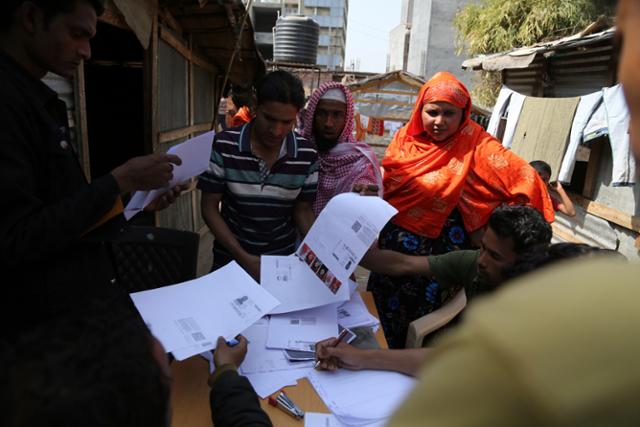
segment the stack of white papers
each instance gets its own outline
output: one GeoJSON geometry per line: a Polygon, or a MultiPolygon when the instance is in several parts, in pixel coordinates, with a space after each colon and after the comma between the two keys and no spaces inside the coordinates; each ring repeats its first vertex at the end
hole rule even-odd
{"type": "Polygon", "coordinates": [[[362,371],[351,371],[343,369],[333,372],[312,370],[307,377],[321,398],[340,423],[347,426],[363,426],[369,424],[383,422],[390,417],[404,400],[415,384],[415,379],[395,372],[366,370],[362,371]]]}
{"type": "Polygon", "coordinates": [[[182,360],[207,350],[214,349],[219,336],[231,339],[246,329],[278,305],[279,301],[261,287],[237,264],[233,262],[216,271],[188,282],[130,294],[136,307],[154,335],[159,339],[167,352],[172,352],[176,360],[182,360]]]}
{"type": "Polygon", "coordinates": [[[185,182],[191,178],[199,175],[208,168],[212,144],[215,131],[210,131],[169,148],[167,153],[177,155],[183,162],[179,165],[173,165],[173,178],[167,187],[150,191],[139,191],[135,192],[124,210],[124,216],[128,220],[144,209],[151,202],[174,186],[185,182]]]}
{"type": "Polygon", "coordinates": [[[283,387],[296,384],[297,380],[306,376],[309,370],[313,368],[313,362],[289,362],[281,349],[270,349],[266,347],[269,324],[269,319],[265,316],[242,333],[249,342],[247,354],[240,368],[240,372],[247,377],[260,397],[265,398],[283,387]]]}

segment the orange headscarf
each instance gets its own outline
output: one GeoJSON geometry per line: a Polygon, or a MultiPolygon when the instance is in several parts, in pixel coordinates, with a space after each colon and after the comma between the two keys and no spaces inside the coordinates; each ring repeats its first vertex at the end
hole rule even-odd
{"type": "Polygon", "coordinates": [[[440,72],[433,76],[420,90],[410,121],[398,131],[386,151],[382,164],[384,171],[384,198],[399,211],[394,219],[395,223],[417,234],[433,238],[439,236],[445,221],[454,208],[458,207],[468,232],[472,232],[484,226],[493,210],[502,203],[513,204],[529,204],[541,211],[549,223],[554,219],[553,208],[546,187],[533,168],[524,160],[502,147],[500,143],[470,119],[471,107],[471,98],[465,86],[450,73],[440,72]],[[464,109],[462,122],[457,131],[445,141],[436,142],[425,132],[422,120],[422,108],[424,103],[445,102],[464,109]]]}
{"type": "Polygon", "coordinates": [[[246,123],[250,122],[254,116],[250,110],[247,106],[242,106],[238,111],[232,118],[232,127],[242,126],[246,123]]]}

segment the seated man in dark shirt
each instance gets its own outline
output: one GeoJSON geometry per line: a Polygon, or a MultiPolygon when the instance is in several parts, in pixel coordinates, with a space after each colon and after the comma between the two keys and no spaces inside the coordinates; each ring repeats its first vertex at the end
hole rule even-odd
{"type": "MultiPolygon", "coordinates": [[[[93,317],[75,315],[63,317],[38,327],[20,339],[15,346],[0,345],[0,425],[7,427],[63,426],[74,427],[96,426],[111,427],[166,427],[171,425],[170,397],[171,375],[167,357],[161,344],[140,323],[139,318],[124,310],[116,312],[103,306],[93,306],[93,317]]],[[[247,340],[240,336],[239,344],[230,348],[221,337],[213,357],[217,369],[209,378],[212,421],[216,427],[271,426],[269,418],[261,408],[256,394],[246,378],[237,374],[236,368],[243,360],[247,350],[247,340]]]]}
{"type": "Polygon", "coordinates": [[[503,282],[505,271],[519,260],[538,252],[546,250],[552,237],[552,228],[535,208],[524,206],[504,206],[495,209],[491,216],[479,250],[456,251],[441,255],[429,256],[412,256],[389,250],[381,250],[374,245],[362,260],[362,266],[375,272],[394,276],[411,275],[420,275],[432,277],[441,287],[464,287],[468,299],[496,288],[503,282]]]}
{"type": "MultiPolygon", "coordinates": [[[[550,225],[536,209],[524,206],[505,206],[496,209],[491,216],[479,250],[456,251],[441,255],[429,256],[414,256],[388,250],[382,250],[373,245],[360,264],[371,271],[389,275],[422,275],[431,277],[443,288],[464,288],[468,300],[497,289],[510,274],[510,269],[520,261],[541,252],[545,252],[551,240],[552,232],[550,225]]],[[[339,366],[355,369],[380,369],[395,370],[415,376],[429,349],[369,350],[358,350],[344,343],[334,348],[335,338],[317,343],[317,354],[323,368],[335,369],[339,366]]]]}

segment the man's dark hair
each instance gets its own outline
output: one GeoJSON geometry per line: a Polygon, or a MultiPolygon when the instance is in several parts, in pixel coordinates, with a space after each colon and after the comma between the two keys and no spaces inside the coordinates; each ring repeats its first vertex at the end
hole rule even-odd
{"type": "Polygon", "coordinates": [[[304,88],[300,80],[292,74],[282,70],[276,70],[265,75],[258,84],[257,89],[257,104],[260,105],[266,102],[276,102],[293,105],[299,110],[304,106],[305,98],[304,88]]]}
{"type": "Polygon", "coordinates": [[[489,218],[488,225],[500,238],[511,238],[514,245],[514,250],[519,258],[528,253],[544,250],[548,247],[552,237],[552,230],[550,225],[544,218],[541,213],[532,207],[519,205],[513,206],[504,205],[495,209],[489,218]]]}
{"type": "Polygon", "coordinates": [[[13,17],[16,10],[23,2],[30,1],[39,7],[43,10],[46,25],[58,14],[71,12],[77,3],[83,1],[93,6],[98,16],[104,12],[104,5],[107,0],[0,0],[0,33],[8,32],[13,22],[13,17]]]}
{"type": "Polygon", "coordinates": [[[254,111],[254,91],[252,87],[246,88],[240,86],[234,85],[231,89],[230,93],[233,103],[238,109],[244,106],[248,107],[250,111],[254,111]]]}
{"type": "Polygon", "coordinates": [[[529,163],[538,173],[538,174],[545,173],[550,176],[551,176],[552,173],[550,165],[544,161],[540,160],[536,160],[529,163]]]}
{"type": "Polygon", "coordinates": [[[0,425],[5,427],[66,426],[70,427],[93,426],[167,426],[170,384],[154,356],[152,337],[140,319],[130,310],[115,310],[111,307],[53,320],[32,331],[16,344],[1,349],[0,366],[0,425]]]}
{"type": "Polygon", "coordinates": [[[547,251],[540,252],[531,254],[518,260],[514,265],[507,268],[503,275],[507,278],[513,278],[518,277],[524,274],[561,261],[581,257],[607,256],[626,261],[626,257],[615,250],[605,249],[580,243],[563,242],[550,245],[547,251]]]}

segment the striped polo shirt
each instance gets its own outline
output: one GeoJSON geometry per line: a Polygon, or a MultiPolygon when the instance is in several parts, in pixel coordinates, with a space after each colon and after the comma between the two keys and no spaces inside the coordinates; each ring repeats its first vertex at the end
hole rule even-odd
{"type": "MultiPolygon", "coordinates": [[[[314,202],[317,188],[318,170],[317,151],[312,143],[294,132],[289,133],[283,142],[279,158],[270,169],[265,161],[252,153],[250,141],[252,121],[239,128],[234,128],[218,133],[214,138],[210,160],[209,169],[199,177],[198,188],[207,193],[222,193],[221,214],[226,223],[242,247],[252,255],[273,254],[285,255],[295,252],[296,232],[293,216],[294,204],[298,201],[314,202]]],[[[214,243],[214,268],[224,265],[233,259],[222,245],[214,243]]]]}

